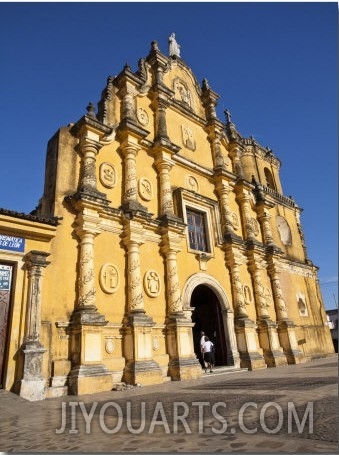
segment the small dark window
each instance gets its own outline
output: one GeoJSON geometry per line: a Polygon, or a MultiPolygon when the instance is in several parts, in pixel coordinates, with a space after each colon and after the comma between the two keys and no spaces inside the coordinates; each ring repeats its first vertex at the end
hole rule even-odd
{"type": "Polygon", "coordinates": [[[276,190],[276,189],[273,178],[271,171],[267,168],[264,168],[265,177],[266,179],[266,183],[267,187],[272,188],[270,189],[276,190]]]}
{"type": "Polygon", "coordinates": [[[198,251],[209,252],[208,247],[206,231],[206,223],[205,214],[191,210],[187,210],[187,218],[190,248],[198,251]]]}

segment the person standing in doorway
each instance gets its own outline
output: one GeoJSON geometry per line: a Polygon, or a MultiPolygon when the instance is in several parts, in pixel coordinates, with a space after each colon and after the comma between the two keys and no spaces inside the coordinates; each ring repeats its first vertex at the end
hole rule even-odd
{"type": "Polygon", "coordinates": [[[204,350],[205,372],[206,374],[208,367],[211,373],[213,372],[214,360],[213,361],[214,355],[213,351],[214,349],[214,345],[209,339],[206,335],[205,340],[203,348],[204,350]]]}
{"type": "Polygon", "coordinates": [[[204,350],[205,338],[205,334],[202,330],[200,333],[200,345],[201,363],[203,368],[206,369],[206,365],[204,359],[204,350]]]}

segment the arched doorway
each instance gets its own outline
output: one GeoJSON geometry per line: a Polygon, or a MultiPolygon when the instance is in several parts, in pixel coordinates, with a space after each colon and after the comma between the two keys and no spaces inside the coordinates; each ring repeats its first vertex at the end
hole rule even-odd
{"type": "Polygon", "coordinates": [[[217,296],[211,288],[200,283],[192,292],[190,305],[193,310],[192,315],[192,320],[195,324],[193,328],[193,336],[195,352],[201,364],[200,345],[200,332],[203,331],[215,345],[215,365],[218,366],[227,365],[227,349],[223,317],[220,304],[217,296]]]}

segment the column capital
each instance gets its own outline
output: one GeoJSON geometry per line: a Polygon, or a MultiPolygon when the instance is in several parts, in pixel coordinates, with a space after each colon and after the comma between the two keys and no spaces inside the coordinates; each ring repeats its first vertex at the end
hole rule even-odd
{"type": "Polygon", "coordinates": [[[166,170],[170,171],[175,164],[173,160],[171,158],[171,154],[163,150],[159,150],[157,154],[156,155],[155,164],[157,171],[166,170]]]}
{"type": "Polygon", "coordinates": [[[42,267],[44,268],[46,267],[51,263],[45,259],[49,256],[50,256],[50,253],[44,252],[43,251],[31,250],[25,255],[24,260],[25,260],[28,267],[34,267],[34,266],[38,267],[42,267]]]}

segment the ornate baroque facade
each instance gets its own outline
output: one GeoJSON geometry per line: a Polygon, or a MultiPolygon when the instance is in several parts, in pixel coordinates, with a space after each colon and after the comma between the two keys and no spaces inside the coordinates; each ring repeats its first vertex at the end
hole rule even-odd
{"type": "Polygon", "coordinates": [[[140,60],[136,73],[127,64],[117,77],[109,77],[97,107],[90,103],[84,116],[74,124],[61,128],[48,143],[44,193],[36,210],[27,215],[0,209],[1,384],[31,401],[66,394],[79,394],[110,390],[116,382],[151,384],[199,377],[203,373],[197,357],[198,332],[203,329],[217,345],[216,365],[234,365],[249,369],[271,367],[308,360],[312,357],[334,353],[317,278],[317,267],[308,259],[300,221],[300,209],[294,200],[284,195],[279,178],[280,161],[270,149],[262,147],[254,138],[243,138],[226,110],[224,123],[216,115],[217,96],[205,79],[200,86],[191,70],[174,50],[166,57],[153,41],[148,57],[140,60]]]}

